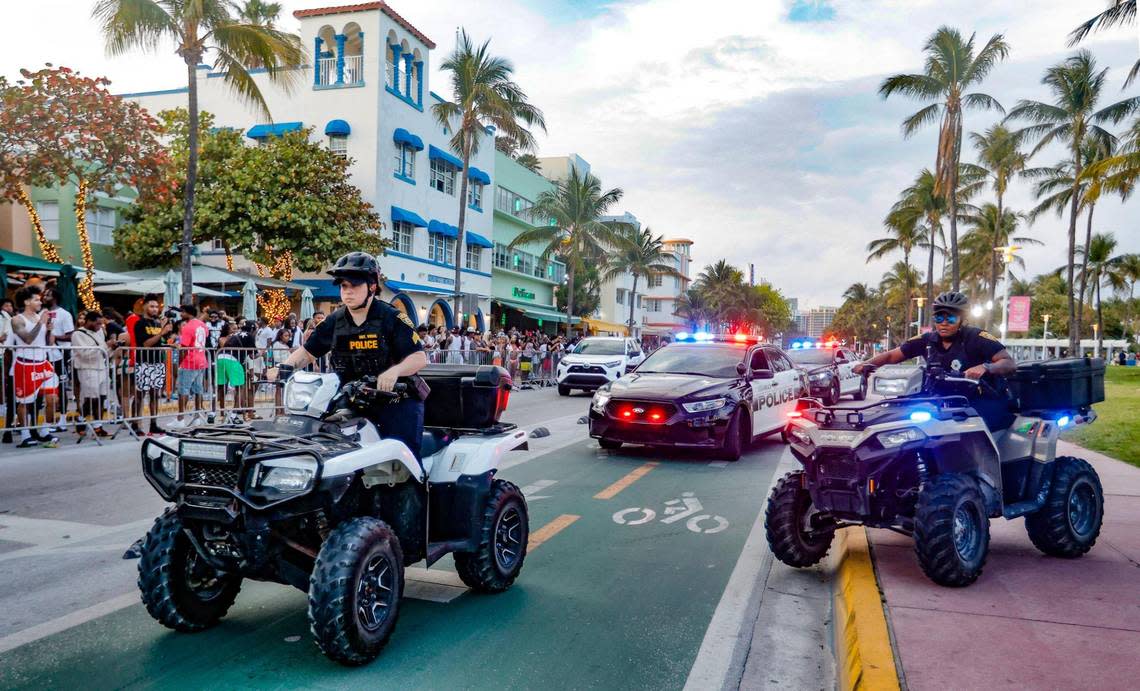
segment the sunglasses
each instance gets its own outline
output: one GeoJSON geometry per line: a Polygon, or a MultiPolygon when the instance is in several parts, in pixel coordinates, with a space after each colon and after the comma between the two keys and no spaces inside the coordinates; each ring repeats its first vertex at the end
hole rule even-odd
{"type": "Polygon", "coordinates": [[[346,284],[356,287],[367,283],[367,279],[362,277],[339,277],[334,280],[334,285],[339,286],[346,284]]]}
{"type": "Polygon", "coordinates": [[[959,316],[955,314],[936,314],[933,318],[934,323],[939,324],[945,323],[953,325],[959,322],[959,316]]]}

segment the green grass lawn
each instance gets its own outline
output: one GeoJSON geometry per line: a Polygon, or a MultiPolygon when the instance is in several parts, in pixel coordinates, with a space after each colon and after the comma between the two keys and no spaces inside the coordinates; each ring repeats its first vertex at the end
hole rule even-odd
{"type": "Polygon", "coordinates": [[[1115,366],[1106,368],[1105,401],[1094,406],[1098,418],[1093,424],[1079,428],[1065,434],[1063,438],[1088,448],[1140,467],[1140,367],[1124,367],[1115,366]]]}

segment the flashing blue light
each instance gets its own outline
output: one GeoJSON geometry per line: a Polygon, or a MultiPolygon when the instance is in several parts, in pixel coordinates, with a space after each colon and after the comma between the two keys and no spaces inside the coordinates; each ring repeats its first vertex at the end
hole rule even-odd
{"type": "Polygon", "coordinates": [[[931,420],[931,413],[926,411],[915,411],[910,414],[910,420],[916,422],[925,422],[931,420]]]}
{"type": "Polygon", "coordinates": [[[714,339],[713,335],[706,332],[699,332],[693,335],[695,340],[702,341],[710,341],[714,339]]]}
{"type": "Polygon", "coordinates": [[[793,342],[792,345],[792,349],[801,349],[803,345],[799,342],[793,342]]]}
{"type": "Polygon", "coordinates": [[[1067,414],[1057,419],[1056,423],[1060,428],[1066,427],[1070,423],[1071,419],[1067,414]]]}
{"type": "Polygon", "coordinates": [[[675,340],[680,341],[688,340],[690,338],[690,334],[687,332],[680,332],[675,335],[675,340]]]}

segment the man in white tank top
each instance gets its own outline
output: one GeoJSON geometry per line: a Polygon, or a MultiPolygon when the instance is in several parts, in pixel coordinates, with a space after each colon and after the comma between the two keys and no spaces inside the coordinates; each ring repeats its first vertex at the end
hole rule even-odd
{"type": "Polygon", "coordinates": [[[48,358],[49,346],[54,345],[52,314],[48,311],[41,311],[41,292],[38,286],[27,286],[16,292],[16,308],[22,311],[13,317],[9,343],[16,346],[11,373],[14,380],[14,398],[17,405],[17,421],[20,426],[28,428],[20,432],[21,438],[18,448],[26,448],[40,444],[51,447],[58,446],[58,438],[50,435],[46,427],[30,431],[37,423],[36,403],[42,393],[46,403],[45,420],[50,421],[54,420],[59,381],[55,371],[48,358]]]}

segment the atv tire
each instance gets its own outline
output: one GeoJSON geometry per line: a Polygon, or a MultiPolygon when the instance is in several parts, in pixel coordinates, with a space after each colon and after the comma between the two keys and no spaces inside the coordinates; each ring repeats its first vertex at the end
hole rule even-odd
{"type": "Polygon", "coordinates": [[[603,439],[598,439],[598,444],[602,449],[611,450],[617,450],[621,448],[623,444],[623,442],[616,440],[603,439]]]}
{"type": "Polygon", "coordinates": [[[733,414],[726,430],[724,440],[719,454],[722,459],[732,462],[739,460],[747,445],[751,443],[751,431],[749,422],[742,409],[737,409],[733,414]]]}
{"type": "Polygon", "coordinates": [[[184,531],[181,520],[174,511],[169,510],[156,520],[144,539],[138,566],[138,584],[143,604],[154,619],[166,627],[183,632],[198,632],[216,625],[233,604],[240,589],[242,579],[236,575],[219,573],[202,558],[184,531]]]}
{"type": "Polygon", "coordinates": [[[348,520],[332,530],[319,552],[310,580],[308,613],[311,631],[317,644],[327,657],[345,666],[359,666],[374,660],[389,640],[398,619],[400,601],[404,588],[404,567],[402,550],[395,534],[387,524],[377,518],[361,517],[348,520]]]}
{"type": "Polygon", "coordinates": [[[518,486],[504,480],[496,479],[493,483],[484,509],[478,548],[471,553],[455,553],[454,558],[457,571],[461,580],[475,591],[485,593],[498,593],[507,590],[516,579],[525,561],[529,532],[528,510],[524,496],[518,486]]]}
{"type": "Polygon", "coordinates": [[[981,574],[987,557],[990,537],[988,516],[977,479],[959,473],[935,476],[919,494],[916,507],[914,536],[916,552],[920,566],[926,575],[937,584],[950,587],[960,587],[972,584],[981,574]]]}
{"type": "Polygon", "coordinates": [[[789,472],[778,481],[769,496],[765,516],[765,531],[770,548],[777,559],[790,566],[798,568],[809,567],[821,561],[828,551],[834,536],[834,528],[809,533],[805,529],[805,518],[811,506],[811,498],[808,490],[803,487],[803,471],[789,472]]]}
{"type": "Polygon", "coordinates": [[[1055,460],[1052,483],[1043,508],[1026,516],[1026,528],[1031,541],[1042,552],[1048,555],[1065,558],[1077,558],[1089,551],[1095,543],[1101,529],[1104,511],[1102,487],[1098,475],[1089,463],[1081,459],[1070,457],[1060,457],[1055,460]]]}

